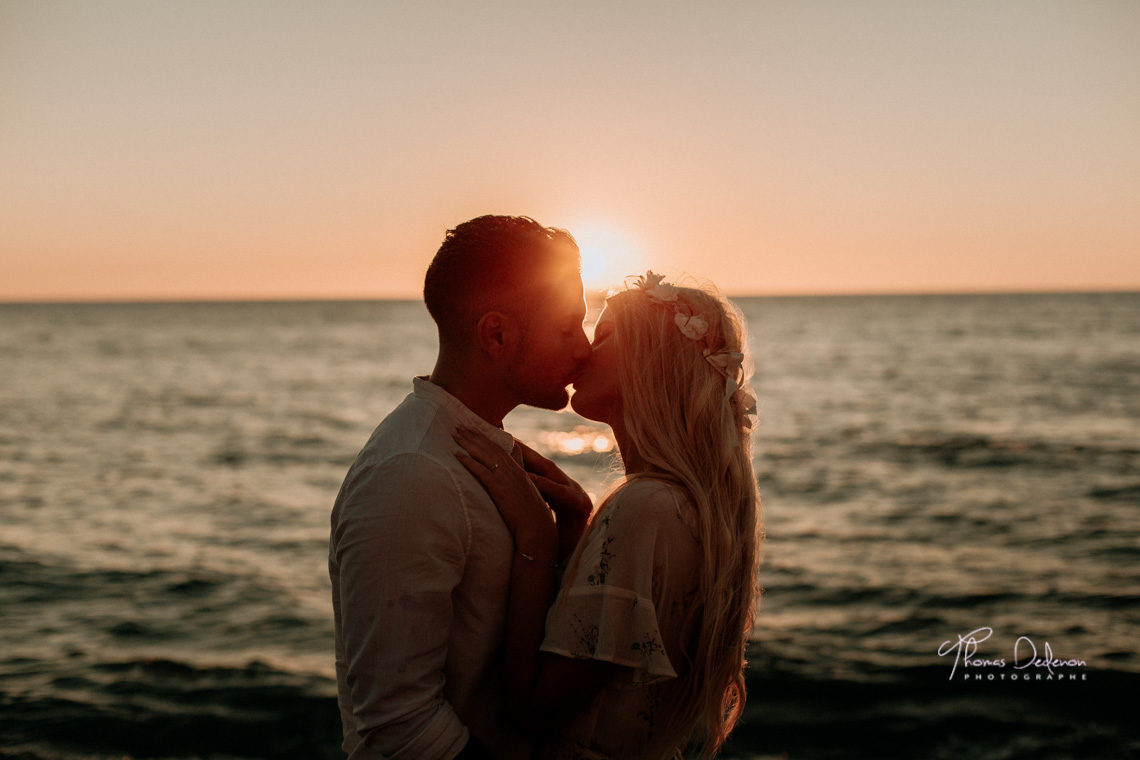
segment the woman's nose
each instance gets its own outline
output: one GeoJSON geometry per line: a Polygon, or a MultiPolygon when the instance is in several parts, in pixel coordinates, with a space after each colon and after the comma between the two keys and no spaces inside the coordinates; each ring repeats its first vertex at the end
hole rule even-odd
{"type": "Polygon", "coordinates": [[[586,360],[590,357],[592,350],[590,343],[584,331],[579,329],[579,333],[576,339],[573,355],[576,360],[581,362],[586,360]]]}

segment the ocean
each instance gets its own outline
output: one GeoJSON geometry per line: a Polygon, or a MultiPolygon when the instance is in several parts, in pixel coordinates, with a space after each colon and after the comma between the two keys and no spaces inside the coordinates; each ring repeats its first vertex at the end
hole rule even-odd
{"type": "MultiPolygon", "coordinates": [[[[862,758],[1129,758],[1140,754],[1135,718],[1140,672],[1140,293],[757,298],[736,300],[748,319],[760,415],[754,453],[768,537],[760,575],[765,590],[751,646],[747,713],[723,756],[735,760],[862,758]]],[[[420,302],[355,302],[0,305],[0,756],[9,760],[338,758],[339,750],[327,557],[329,511],[345,471],[377,422],[410,391],[410,377],[431,370],[436,346],[433,326],[420,302]]],[[[596,494],[612,479],[612,441],[605,427],[565,412],[518,409],[506,418],[507,429],[551,456],[596,494]]]]}

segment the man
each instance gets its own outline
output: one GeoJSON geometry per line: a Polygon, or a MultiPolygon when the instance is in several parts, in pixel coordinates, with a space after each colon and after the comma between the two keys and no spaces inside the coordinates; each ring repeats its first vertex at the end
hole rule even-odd
{"type": "Polygon", "coordinates": [[[351,760],[445,760],[492,757],[507,760],[529,757],[528,740],[506,722],[500,662],[513,544],[495,506],[479,482],[458,462],[452,434],[460,424],[481,431],[507,451],[513,451],[514,438],[502,429],[502,418],[519,403],[558,410],[568,403],[567,389],[591,352],[582,328],[585,312],[577,246],[569,234],[522,217],[483,216],[450,229],[427,272],[423,298],[439,332],[439,354],[431,376],[413,379],[413,392],[378,425],[347,474],[332,512],[329,563],[333,599],[338,691],[346,751],[351,760]]]}

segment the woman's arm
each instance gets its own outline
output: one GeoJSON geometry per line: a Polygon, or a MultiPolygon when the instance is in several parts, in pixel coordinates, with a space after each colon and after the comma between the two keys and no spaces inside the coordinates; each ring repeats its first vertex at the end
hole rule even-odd
{"type": "MultiPolygon", "coordinates": [[[[544,637],[546,615],[559,589],[556,568],[561,540],[553,515],[532,479],[507,453],[474,431],[459,428],[454,437],[467,453],[456,453],[459,460],[482,484],[494,501],[514,539],[515,551],[512,561],[505,640],[508,704],[512,714],[519,723],[536,732],[547,731],[562,724],[587,706],[619,667],[611,663],[567,658],[538,651],[544,637]]],[[[580,529],[572,539],[576,545],[580,529]]]]}
{"type": "Polygon", "coordinates": [[[564,566],[576,547],[584,531],[593,510],[593,505],[589,496],[580,485],[559,468],[555,463],[516,439],[516,443],[523,455],[524,466],[531,480],[555,514],[559,538],[558,561],[560,566],[564,566]]]}
{"type": "Polygon", "coordinates": [[[529,698],[524,700],[512,700],[509,706],[512,716],[537,733],[549,733],[558,729],[588,707],[605,685],[613,680],[621,667],[610,662],[591,659],[575,659],[541,651],[538,660],[537,671],[529,698]]]}
{"type": "Polygon", "coordinates": [[[517,723],[536,733],[548,732],[559,727],[586,708],[606,683],[611,680],[619,666],[595,660],[579,660],[539,651],[545,632],[545,620],[558,588],[554,559],[556,555],[555,542],[548,536],[541,540],[523,533],[516,535],[516,551],[512,563],[505,638],[508,708],[517,723]]]}

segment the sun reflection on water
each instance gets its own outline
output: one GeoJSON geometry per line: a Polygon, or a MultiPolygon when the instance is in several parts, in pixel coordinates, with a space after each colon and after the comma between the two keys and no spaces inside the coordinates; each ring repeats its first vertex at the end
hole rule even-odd
{"type": "Polygon", "coordinates": [[[615,447],[615,443],[609,434],[598,429],[585,426],[579,426],[568,432],[556,431],[542,431],[538,436],[539,441],[548,448],[552,453],[571,456],[587,453],[604,453],[612,451],[615,447]]]}

